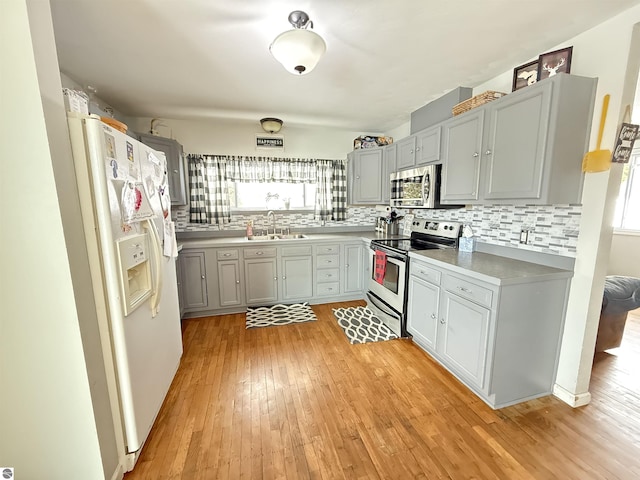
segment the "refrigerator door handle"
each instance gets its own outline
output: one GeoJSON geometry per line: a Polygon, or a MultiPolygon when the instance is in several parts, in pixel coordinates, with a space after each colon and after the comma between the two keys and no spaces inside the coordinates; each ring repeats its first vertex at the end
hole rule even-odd
{"type": "Polygon", "coordinates": [[[152,317],[155,317],[159,311],[160,300],[163,281],[162,255],[160,247],[160,239],[153,219],[147,219],[147,228],[149,231],[152,238],[151,241],[153,253],[155,274],[154,279],[154,286],[152,295],[150,300],[150,304],[152,312],[152,317]]]}

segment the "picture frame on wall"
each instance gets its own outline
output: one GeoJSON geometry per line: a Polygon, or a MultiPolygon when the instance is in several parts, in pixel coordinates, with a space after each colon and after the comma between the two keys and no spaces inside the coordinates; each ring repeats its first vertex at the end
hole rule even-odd
{"type": "Polygon", "coordinates": [[[513,78],[512,88],[512,92],[533,84],[537,82],[538,76],[538,61],[537,59],[533,61],[519,66],[514,69],[513,78]]]}
{"type": "Polygon", "coordinates": [[[572,53],[572,46],[546,53],[540,55],[538,61],[538,81],[545,79],[560,73],[570,73],[572,53]]]}

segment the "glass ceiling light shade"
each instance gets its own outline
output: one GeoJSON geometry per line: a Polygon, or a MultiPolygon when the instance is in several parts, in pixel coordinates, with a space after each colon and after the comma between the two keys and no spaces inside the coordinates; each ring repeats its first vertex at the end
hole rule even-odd
{"type": "Polygon", "coordinates": [[[260,120],[261,125],[264,131],[272,134],[279,132],[282,126],[283,121],[277,118],[267,117],[260,120]]]}
{"type": "Polygon", "coordinates": [[[313,23],[305,12],[299,11],[294,11],[288,16],[289,21],[294,27],[294,29],[284,32],[276,37],[270,46],[270,50],[275,59],[283,65],[287,71],[293,74],[302,75],[309,73],[313,70],[326,50],[326,45],[322,37],[308,28],[309,27],[313,28],[313,23]]]}

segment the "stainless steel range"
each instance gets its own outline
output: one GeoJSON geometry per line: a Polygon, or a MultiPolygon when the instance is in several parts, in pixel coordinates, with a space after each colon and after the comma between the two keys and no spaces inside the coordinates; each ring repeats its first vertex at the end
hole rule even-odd
{"type": "Polygon", "coordinates": [[[409,253],[411,251],[448,248],[457,248],[462,226],[459,222],[432,220],[415,220],[412,225],[410,236],[391,239],[376,239],[371,242],[369,259],[371,270],[371,275],[366,299],[368,308],[399,336],[408,336],[406,329],[406,312],[409,253]]]}

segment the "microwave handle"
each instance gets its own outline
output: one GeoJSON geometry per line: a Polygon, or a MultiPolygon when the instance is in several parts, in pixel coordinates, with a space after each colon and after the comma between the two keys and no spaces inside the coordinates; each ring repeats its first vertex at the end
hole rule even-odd
{"type": "Polygon", "coordinates": [[[431,195],[431,176],[430,169],[426,171],[423,177],[422,186],[422,196],[423,204],[427,204],[431,195]]]}

